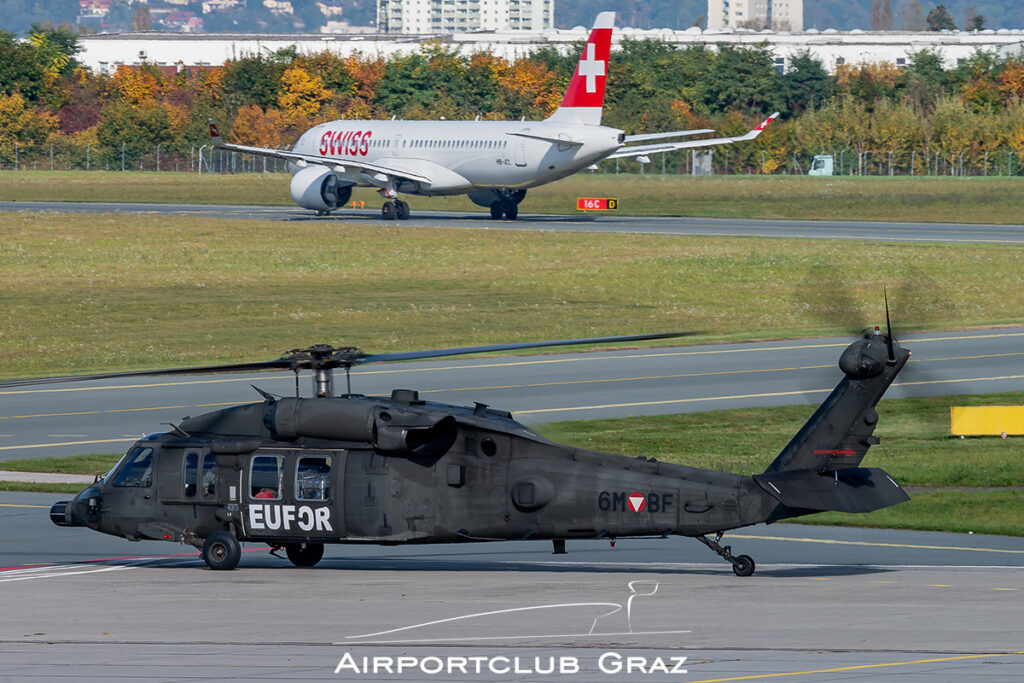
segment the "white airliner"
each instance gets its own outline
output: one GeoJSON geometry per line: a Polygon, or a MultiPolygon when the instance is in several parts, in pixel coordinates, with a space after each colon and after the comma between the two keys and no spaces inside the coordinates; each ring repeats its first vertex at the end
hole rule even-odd
{"type": "Polygon", "coordinates": [[[666,141],[670,138],[713,132],[707,129],[626,136],[623,131],[600,125],[614,22],[614,12],[599,13],[559,108],[544,121],[381,121],[339,120],[321,124],[305,132],[290,151],[223,143],[212,120],[210,124],[213,147],[288,160],[292,166],[291,195],[298,205],[324,215],[347,204],[354,186],[374,186],[385,200],[382,210],[384,219],[408,219],[410,206],[397,198],[399,193],[427,196],[466,194],[475,204],[490,208],[492,218],[515,219],[527,189],[564,178],[605,159],[642,156],[687,148],[700,148],[754,139],[778,114],[774,114],[746,135],[685,141],[666,141]],[[631,145],[627,143],[657,140],[653,144],[631,145]]]}

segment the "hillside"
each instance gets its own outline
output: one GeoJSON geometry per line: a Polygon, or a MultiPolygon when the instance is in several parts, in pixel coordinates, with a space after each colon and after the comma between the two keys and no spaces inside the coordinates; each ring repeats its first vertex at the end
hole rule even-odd
{"type": "MultiPolygon", "coordinates": [[[[201,19],[201,30],[208,32],[316,32],[326,19],[312,0],[293,0],[294,14],[285,16],[274,14],[256,0],[247,0],[228,10],[203,13],[200,0],[195,0],[186,5],[170,4],[163,0],[149,0],[153,29],[178,31],[189,15],[201,19]]],[[[626,7],[616,0],[555,0],[556,27],[588,26],[599,11],[615,10],[619,14],[618,25],[631,27],[685,29],[694,25],[706,25],[707,0],[651,0],[626,7]]],[[[0,29],[24,36],[32,23],[67,24],[92,31],[131,31],[136,9],[124,0],[114,0],[107,16],[80,19],[78,0],[51,0],[44,4],[35,0],[0,0],[0,29]]],[[[850,30],[870,28],[872,0],[805,0],[805,28],[850,30]]],[[[1024,3],[1017,0],[944,0],[957,26],[964,27],[969,7],[984,16],[986,28],[1024,28],[1024,3]]],[[[331,0],[331,4],[344,8],[340,18],[354,25],[371,25],[375,19],[375,0],[331,0]]],[[[907,7],[912,0],[894,0],[894,28],[900,28],[907,7]]],[[[922,15],[937,4],[936,0],[920,0],[922,15]]]]}

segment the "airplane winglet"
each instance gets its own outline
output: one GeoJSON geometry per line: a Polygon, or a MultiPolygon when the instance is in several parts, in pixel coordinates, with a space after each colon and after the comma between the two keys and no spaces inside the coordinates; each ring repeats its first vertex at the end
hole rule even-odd
{"type": "Polygon", "coordinates": [[[213,118],[208,119],[210,137],[211,135],[211,144],[214,146],[220,146],[222,143],[222,139],[220,135],[216,124],[213,118]]]}

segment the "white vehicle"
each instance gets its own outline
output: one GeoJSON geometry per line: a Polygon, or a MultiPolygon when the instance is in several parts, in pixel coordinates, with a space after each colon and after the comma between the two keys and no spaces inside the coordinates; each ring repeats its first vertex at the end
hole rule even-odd
{"type": "Polygon", "coordinates": [[[834,159],[833,155],[816,155],[813,159],[811,167],[808,172],[808,176],[830,176],[834,175],[834,159]]]}
{"type": "Polygon", "coordinates": [[[615,12],[603,12],[598,15],[559,109],[543,121],[449,121],[341,120],[320,124],[305,132],[290,151],[223,143],[211,120],[212,144],[217,148],[289,160],[294,172],[290,188],[295,203],[323,215],[345,206],[355,185],[376,187],[384,199],[382,217],[408,219],[409,205],[397,198],[399,193],[427,196],[466,194],[475,204],[490,208],[492,218],[515,219],[527,189],[564,178],[605,159],[642,156],[686,148],[705,147],[753,139],[776,117],[777,113],[743,136],[667,142],[669,138],[713,132],[707,129],[626,136],[622,130],[600,126],[615,12]],[[650,144],[626,146],[630,143],[656,141],[650,144]]]}

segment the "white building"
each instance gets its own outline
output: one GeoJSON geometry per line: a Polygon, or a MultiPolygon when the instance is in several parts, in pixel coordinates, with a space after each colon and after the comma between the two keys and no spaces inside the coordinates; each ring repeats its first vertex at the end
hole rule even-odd
{"type": "Polygon", "coordinates": [[[731,28],[770,29],[778,31],[803,31],[803,0],[708,0],[707,20],[709,29],[731,28]]]}
{"type": "MultiPolygon", "coordinates": [[[[219,65],[228,60],[295,46],[300,54],[315,54],[326,50],[344,57],[359,53],[369,57],[411,54],[419,50],[423,41],[442,40],[466,54],[485,51],[510,60],[525,56],[542,46],[552,46],[567,52],[586,39],[588,29],[550,30],[536,32],[508,30],[445,35],[439,32],[408,36],[380,34],[197,34],[185,35],[161,32],[83,35],[78,38],[83,50],[76,58],[87,67],[100,72],[113,72],[118,64],[139,65],[141,54],[148,63],[168,66],[219,65]]],[[[1024,43],[1024,31],[1003,29],[996,31],[935,33],[810,30],[800,33],[722,29],[718,30],[691,28],[684,31],[627,29],[615,30],[613,48],[625,38],[659,40],[680,46],[705,45],[713,48],[720,44],[739,46],[766,44],[775,56],[776,67],[784,72],[794,55],[807,51],[833,73],[838,64],[847,64],[888,62],[898,66],[907,62],[909,55],[926,49],[935,51],[942,57],[945,68],[951,68],[978,50],[997,51],[1003,54],[1017,54],[1024,43]]]]}
{"type": "Polygon", "coordinates": [[[513,30],[538,32],[553,27],[554,0],[377,0],[377,26],[382,33],[420,34],[429,33],[448,33],[478,31],[502,31],[513,30]]]}

